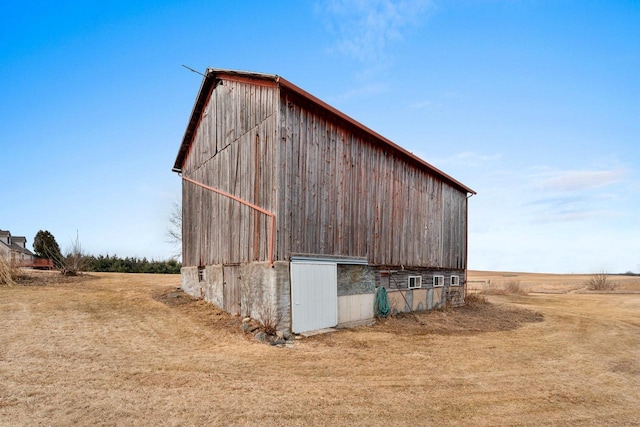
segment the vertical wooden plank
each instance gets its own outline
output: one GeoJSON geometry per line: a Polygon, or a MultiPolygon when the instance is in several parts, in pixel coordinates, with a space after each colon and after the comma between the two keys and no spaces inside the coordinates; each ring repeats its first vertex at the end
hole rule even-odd
{"type": "Polygon", "coordinates": [[[302,143],[300,148],[306,150],[306,174],[302,175],[306,178],[307,184],[307,188],[304,193],[305,205],[305,226],[304,231],[305,239],[304,252],[309,253],[313,253],[313,249],[316,241],[316,231],[314,225],[315,209],[314,199],[316,188],[316,176],[315,161],[316,159],[315,146],[313,142],[312,128],[313,124],[313,116],[310,112],[306,112],[305,116],[304,135],[305,135],[304,146],[302,143]]]}
{"type": "Polygon", "coordinates": [[[347,240],[347,249],[349,254],[357,253],[356,248],[357,235],[358,231],[356,217],[357,219],[357,207],[360,202],[361,196],[356,186],[359,180],[358,176],[359,172],[359,164],[356,158],[356,149],[352,136],[349,132],[345,131],[343,136],[348,148],[350,166],[348,170],[349,176],[347,192],[352,195],[358,195],[349,202],[349,210],[346,216],[348,223],[346,229],[349,234],[347,240]]]}
{"type": "Polygon", "coordinates": [[[336,206],[334,222],[334,238],[336,242],[336,250],[339,255],[347,255],[348,253],[345,248],[344,241],[345,237],[344,222],[345,211],[346,207],[345,182],[346,167],[347,167],[345,150],[341,140],[341,133],[338,126],[334,126],[333,131],[333,136],[336,147],[336,157],[335,161],[336,171],[336,199],[335,206],[336,206]]]}
{"type": "Polygon", "coordinates": [[[353,237],[354,231],[352,222],[354,206],[358,201],[358,197],[348,197],[349,194],[353,195],[353,182],[354,166],[352,160],[352,147],[344,128],[341,128],[340,143],[343,144],[343,151],[345,159],[344,182],[343,198],[344,204],[342,220],[343,220],[343,228],[342,232],[343,240],[343,247],[346,254],[351,254],[353,237]]]}
{"type": "Polygon", "coordinates": [[[353,253],[361,253],[363,248],[361,240],[362,232],[362,223],[366,221],[362,218],[365,206],[363,201],[367,199],[365,184],[364,168],[369,158],[369,154],[366,146],[362,145],[357,137],[353,133],[350,137],[354,150],[354,158],[356,175],[354,185],[354,194],[359,194],[358,203],[355,204],[353,226],[354,230],[353,241],[353,253]]]}
{"type": "Polygon", "coordinates": [[[303,113],[304,123],[301,123],[301,140],[300,149],[305,158],[304,166],[304,170],[302,174],[306,187],[303,191],[302,198],[304,217],[303,227],[300,231],[304,230],[303,242],[302,251],[310,254],[314,239],[313,230],[311,230],[313,213],[312,195],[315,185],[315,171],[313,163],[315,158],[314,154],[314,150],[310,127],[311,127],[311,114],[303,109],[303,113]]]}
{"type": "Polygon", "coordinates": [[[320,241],[321,239],[320,247],[321,253],[334,254],[332,240],[330,237],[330,233],[332,226],[330,222],[330,212],[332,208],[330,204],[330,193],[333,188],[331,184],[331,166],[330,161],[332,153],[328,124],[325,118],[321,116],[319,122],[318,136],[320,140],[320,147],[321,157],[319,160],[319,165],[321,170],[322,182],[321,200],[319,200],[320,218],[320,241]]]}
{"type": "Polygon", "coordinates": [[[359,244],[361,245],[357,253],[362,253],[366,251],[369,242],[368,231],[369,226],[372,220],[371,213],[371,204],[370,202],[374,196],[373,192],[372,173],[374,169],[375,159],[378,149],[377,147],[373,148],[368,140],[366,141],[360,137],[361,144],[364,143],[364,146],[368,148],[366,158],[362,170],[362,183],[366,199],[362,206],[362,208],[360,224],[362,224],[359,244]]]}
{"type": "Polygon", "coordinates": [[[257,124],[255,111],[256,109],[256,86],[252,85],[244,84],[246,88],[247,94],[247,104],[246,108],[247,112],[247,132],[250,132],[254,129],[256,122],[257,124]]]}
{"type": "MultiPolygon", "coordinates": [[[[275,132],[277,120],[277,115],[271,115],[265,122],[264,130],[266,147],[269,159],[269,167],[265,170],[264,191],[268,199],[266,206],[268,210],[274,213],[277,220],[278,212],[278,203],[279,199],[277,189],[277,177],[280,170],[278,166],[279,162],[275,132]]],[[[270,221],[268,217],[263,215],[263,228],[262,233],[263,239],[262,250],[263,252],[262,259],[268,260],[269,249],[270,221]]],[[[277,233],[274,229],[274,257],[276,257],[277,245],[277,233]]]]}
{"type": "Polygon", "coordinates": [[[329,213],[329,220],[330,228],[328,231],[328,238],[332,245],[332,252],[336,255],[343,255],[341,244],[338,233],[338,203],[342,196],[340,178],[342,174],[341,151],[337,143],[336,132],[336,125],[328,121],[327,126],[328,138],[331,145],[331,157],[326,165],[330,168],[328,185],[330,186],[329,213]]]}
{"type": "Polygon", "coordinates": [[[284,230],[280,230],[283,234],[283,250],[282,259],[291,255],[293,251],[293,243],[292,202],[292,197],[294,190],[294,179],[298,186],[301,181],[295,179],[297,172],[293,164],[294,158],[294,137],[293,132],[294,122],[294,110],[293,105],[289,106],[288,100],[283,98],[282,108],[283,112],[283,118],[285,121],[284,132],[285,130],[284,151],[284,160],[285,164],[283,169],[285,178],[283,186],[284,196],[284,207],[280,212],[280,216],[284,218],[284,230]]]}
{"type": "MultiPolygon", "coordinates": [[[[253,158],[251,155],[252,145],[255,135],[253,129],[249,128],[248,131],[242,139],[242,143],[239,148],[238,159],[239,172],[238,189],[236,194],[242,199],[250,201],[251,197],[253,183],[251,180],[252,173],[251,166],[253,158]]],[[[238,243],[238,256],[234,262],[240,262],[249,260],[249,249],[250,245],[248,244],[252,231],[250,224],[252,217],[249,207],[236,201],[239,209],[239,223],[240,225],[238,243]]]]}
{"type": "Polygon", "coordinates": [[[373,177],[375,180],[375,186],[372,210],[373,208],[372,219],[373,233],[371,233],[371,240],[372,240],[367,249],[375,254],[379,254],[386,243],[388,236],[383,231],[382,227],[381,216],[383,213],[383,202],[385,199],[385,178],[386,158],[381,151],[376,160],[376,168],[373,172],[373,177]]]}
{"type": "MultiPolygon", "coordinates": [[[[237,237],[238,219],[236,212],[235,205],[230,199],[226,198],[225,197],[229,212],[228,217],[229,239],[228,237],[227,253],[224,258],[228,262],[234,262],[235,258],[235,245],[237,237]]],[[[237,156],[237,144],[234,143],[228,147],[226,151],[229,153],[229,192],[233,194],[235,187],[235,179],[236,175],[235,160],[237,156]]]]}
{"type": "Polygon", "coordinates": [[[310,198],[311,219],[310,228],[312,239],[308,248],[308,252],[313,253],[322,253],[320,249],[320,223],[319,200],[321,196],[321,170],[320,172],[321,153],[317,127],[318,117],[312,113],[309,116],[310,120],[308,129],[309,131],[308,137],[312,148],[312,154],[310,157],[310,168],[313,172],[313,186],[310,190],[309,194],[310,198]]]}
{"type": "Polygon", "coordinates": [[[306,215],[304,200],[304,196],[307,186],[306,165],[306,151],[301,150],[305,141],[303,141],[303,111],[295,105],[294,109],[293,138],[292,142],[293,146],[293,162],[295,174],[293,179],[295,190],[293,193],[292,208],[292,233],[293,251],[298,253],[303,252],[303,239],[302,232],[305,221],[306,215]]]}

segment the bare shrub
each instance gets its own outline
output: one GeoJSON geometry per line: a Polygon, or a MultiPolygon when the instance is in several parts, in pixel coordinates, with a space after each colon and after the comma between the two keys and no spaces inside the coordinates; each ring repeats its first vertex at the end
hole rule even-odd
{"type": "Polygon", "coordinates": [[[516,280],[506,282],[502,288],[495,288],[485,289],[482,294],[489,295],[527,295],[527,292],[521,287],[520,281],[516,280]]]}
{"type": "Polygon", "coordinates": [[[180,259],[182,255],[182,204],[179,202],[174,202],[172,208],[169,218],[169,225],[166,232],[167,242],[175,246],[176,250],[173,256],[177,259],[180,259]]]}
{"type": "Polygon", "coordinates": [[[269,335],[276,335],[280,321],[282,320],[282,314],[278,310],[276,306],[272,303],[272,299],[269,297],[267,300],[262,302],[257,308],[258,320],[262,323],[264,332],[269,335]]]}
{"type": "Polygon", "coordinates": [[[30,276],[24,271],[16,261],[0,258],[0,285],[10,286],[23,283],[29,280],[30,276]]]}
{"type": "Polygon", "coordinates": [[[590,290],[601,291],[607,291],[615,289],[617,287],[617,283],[610,281],[607,274],[605,272],[601,272],[595,274],[585,282],[586,287],[590,290]]]}
{"type": "Polygon", "coordinates": [[[19,270],[13,263],[2,258],[0,258],[0,285],[6,285],[10,286],[15,285],[15,280],[19,274],[19,270]]]}
{"type": "Polygon", "coordinates": [[[527,295],[527,293],[521,286],[520,281],[514,280],[507,282],[505,289],[506,293],[510,295],[527,295]]]}
{"type": "Polygon", "coordinates": [[[91,264],[91,259],[83,250],[77,234],[75,241],[72,244],[71,249],[67,251],[66,256],[62,259],[61,273],[66,276],[75,276],[82,272],[88,271],[91,264]]]}
{"type": "Polygon", "coordinates": [[[480,293],[474,293],[468,293],[465,298],[465,304],[471,306],[475,306],[479,305],[488,304],[488,301],[486,297],[480,293]]]}

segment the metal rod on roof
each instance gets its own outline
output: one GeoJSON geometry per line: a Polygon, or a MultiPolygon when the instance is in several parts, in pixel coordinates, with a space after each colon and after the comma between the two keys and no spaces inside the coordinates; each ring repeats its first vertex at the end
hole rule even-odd
{"type": "Polygon", "coordinates": [[[206,75],[194,69],[183,64],[182,65],[183,67],[191,71],[204,77],[206,77],[206,75]]]}

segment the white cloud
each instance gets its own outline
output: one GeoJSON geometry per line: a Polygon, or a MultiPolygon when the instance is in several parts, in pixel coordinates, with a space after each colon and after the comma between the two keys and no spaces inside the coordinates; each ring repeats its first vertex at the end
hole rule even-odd
{"type": "Polygon", "coordinates": [[[388,87],[378,83],[373,84],[369,84],[356,88],[351,89],[346,92],[339,95],[328,98],[328,101],[332,103],[342,102],[365,95],[365,96],[372,95],[378,95],[384,93],[388,91],[388,87]]]}
{"type": "Polygon", "coordinates": [[[329,17],[329,31],[335,34],[337,38],[333,49],[345,55],[351,56],[363,61],[378,61],[386,56],[389,44],[403,40],[403,33],[408,27],[416,25],[421,17],[432,8],[432,1],[428,0],[326,0],[318,5],[317,9],[329,17]]]}
{"type": "Polygon", "coordinates": [[[426,101],[419,101],[414,103],[410,105],[410,107],[416,109],[420,109],[432,106],[433,104],[434,103],[428,100],[424,100],[426,101]]]}
{"type": "Polygon", "coordinates": [[[594,189],[604,187],[621,181],[626,174],[623,169],[615,169],[613,170],[576,170],[560,171],[554,172],[541,176],[542,180],[537,184],[540,189],[562,192],[568,192],[594,189]]]}
{"type": "Polygon", "coordinates": [[[428,100],[417,101],[409,105],[410,108],[417,109],[424,109],[429,107],[433,109],[438,109],[456,100],[460,100],[464,98],[464,95],[459,92],[455,91],[447,91],[442,93],[435,96],[435,100],[428,100]]]}
{"type": "Polygon", "coordinates": [[[529,224],[542,224],[576,222],[608,222],[613,218],[624,217],[628,215],[620,188],[614,184],[622,182],[628,172],[623,168],[615,169],[573,170],[544,170],[528,175],[529,184],[526,193],[531,198],[522,205],[529,215],[529,224]],[[608,191],[603,191],[603,187],[608,187],[608,191]]]}
{"type": "Polygon", "coordinates": [[[465,151],[463,152],[456,153],[448,157],[432,159],[432,163],[435,165],[439,165],[443,167],[477,167],[484,166],[488,164],[492,164],[502,159],[501,154],[497,153],[489,154],[472,151],[465,151]]]}
{"type": "Polygon", "coordinates": [[[640,181],[634,181],[629,183],[628,188],[629,191],[640,191],[640,181]]]}
{"type": "Polygon", "coordinates": [[[551,210],[543,214],[534,218],[531,222],[533,224],[542,224],[564,222],[569,222],[593,220],[604,219],[621,216],[621,213],[603,210],[568,210],[555,212],[551,210]]]}

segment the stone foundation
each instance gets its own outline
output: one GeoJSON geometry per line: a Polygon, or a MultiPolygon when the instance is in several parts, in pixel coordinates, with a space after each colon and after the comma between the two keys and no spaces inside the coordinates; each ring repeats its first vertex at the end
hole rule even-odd
{"type": "MultiPolygon", "coordinates": [[[[455,306],[464,304],[464,271],[449,270],[445,271],[422,268],[393,268],[363,265],[337,264],[338,326],[345,326],[362,324],[374,319],[374,298],[376,289],[381,286],[387,288],[392,314],[400,312],[427,310],[441,307],[447,303],[455,306]],[[422,276],[422,289],[407,289],[408,276],[422,276]],[[440,287],[433,287],[433,275],[444,276],[444,285],[440,287]],[[451,275],[458,275],[460,279],[460,286],[451,286],[451,275]]],[[[289,262],[279,261],[272,267],[266,262],[256,262],[225,266],[221,265],[208,265],[203,268],[182,267],[182,289],[187,293],[197,298],[201,298],[219,307],[246,317],[277,324],[277,330],[291,330],[291,287],[289,262]]]]}
{"type": "Polygon", "coordinates": [[[277,322],[279,330],[290,330],[291,324],[290,289],[289,262],[276,262],[272,268],[267,262],[255,262],[231,266],[215,265],[208,265],[204,267],[204,274],[199,273],[200,267],[183,267],[181,271],[181,287],[183,291],[196,298],[201,298],[223,309],[230,305],[228,300],[237,297],[229,284],[234,283],[239,289],[239,308],[234,306],[234,310],[243,317],[249,317],[259,320],[270,319],[269,322],[277,322]],[[234,277],[227,277],[225,283],[225,267],[228,275],[232,273],[234,277]]]}

